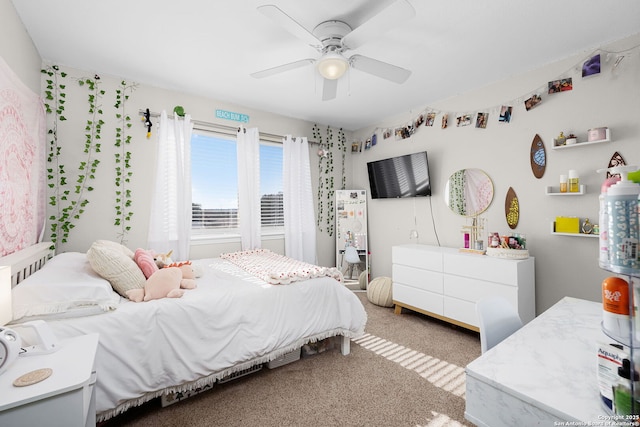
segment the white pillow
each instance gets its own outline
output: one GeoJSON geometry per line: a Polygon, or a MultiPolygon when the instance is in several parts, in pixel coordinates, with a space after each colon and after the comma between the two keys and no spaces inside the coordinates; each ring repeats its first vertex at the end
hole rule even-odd
{"type": "Polygon", "coordinates": [[[87,258],[91,266],[96,273],[110,282],[114,290],[122,296],[126,298],[126,291],[133,289],[140,289],[144,287],[146,279],[142,271],[133,259],[134,253],[129,249],[118,243],[105,240],[97,240],[91,246],[87,252],[87,258]]]}
{"type": "Polygon", "coordinates": [[[110,283],[98,275],[90,266],[86,254],[75,252],[70,252],[57,255],[47,262],[41,269],[30,276],[13,288],[12,293],[13,316],[14,322],[27,317],[31,320],[35,317],[39,318],[68,317],[70,313],[86,315],[99,313],[115,309],[120,301],[120,297],[112,288],[110,283]]]}

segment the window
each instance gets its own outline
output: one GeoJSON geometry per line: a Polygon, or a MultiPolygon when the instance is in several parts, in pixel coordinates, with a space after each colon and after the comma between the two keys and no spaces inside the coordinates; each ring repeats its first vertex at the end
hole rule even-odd
{"type": "MultiPolygon", "coordinates": [[[[238,197],[236,140],[231,137],[224,137],[204,131],[194,131],[191,138],[192,182],[192,235],[197,236],[215,236],[239,234],[238,225],[238,197]]],[[[283,163],[283,151],[282,144],[260,141],[260,165],[261,225],[263,234],[281,234],[284,228],[282,171],[283,163]]]]}

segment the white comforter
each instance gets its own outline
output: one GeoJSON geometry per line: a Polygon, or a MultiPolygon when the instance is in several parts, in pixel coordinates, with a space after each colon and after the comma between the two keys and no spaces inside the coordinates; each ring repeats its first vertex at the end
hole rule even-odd
{"type": "Polygon", "coordinates": [[[366,313],[358,298],[342,284],[329,277],[317,278],[285,285],[270,285],[250,275],[227,261],[219,259],[193,261],[201,266],[203,274],[197,281],[197,289],[187,291],[182,298],[135,303],[123,300],[116,310],[98,315],[48,322],[59,339],[95,332],[100,334],[96,365],[97,372],[96,405],[99,420],[104,420],[161,394],[198,387],[236,371],[274,359],[307,343],[333,336],[357,337],[363,333],[366,321],[366,313]]]}

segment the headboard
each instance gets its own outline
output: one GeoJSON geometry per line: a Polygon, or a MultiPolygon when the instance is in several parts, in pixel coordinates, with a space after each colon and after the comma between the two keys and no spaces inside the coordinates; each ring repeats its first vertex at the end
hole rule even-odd
{"type": "Polygon", "coordinates": [[[10,266],[11,272],[12,287],[13,287],[41,268],[54,254],[53,244],[50,242],[41,242],[0,258],[0,266],[10,266]]]}

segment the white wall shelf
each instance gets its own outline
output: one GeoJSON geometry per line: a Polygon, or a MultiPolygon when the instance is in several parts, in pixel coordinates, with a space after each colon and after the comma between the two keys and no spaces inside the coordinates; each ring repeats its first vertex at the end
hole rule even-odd
{"type": "Polygon", "coordinates": [[[563,233],[553,232],[550,234],[557,235],[566,236],[579,237],[596,238],[600,236],[595,234],[575,233],[563,233]]]}
{"type": "Polygon", "coordinates": [[[556,232],[555,229],[555,221],[551,221],[551,234],[554,235],[567,236],[576,237],[599,238],[599,234],[588,234],[580,232],[581,233],[572,233],[556,232]]]}
{"type": "Polygon", "coordinates": [[[590,141],[586,141],[578,142],[574,144],[555,146],[555,144],[552,148],[552,149],[557,150],[564,149],[582,147],[580,146],[590,145],[609,142],[611,141],[610,129],[608,127],[606,130],[605,138],[601,140],[590,141]]]}
{"type": "Polygon", "coordinates": [[[573,196],[584,195],[586,192],[586,186],[584,185],[580,185],[579,187],[579,191],[577,192],[560,192],[559,187],[547,186],[545,190],[546,195],[553,196],[573,196]]]}

